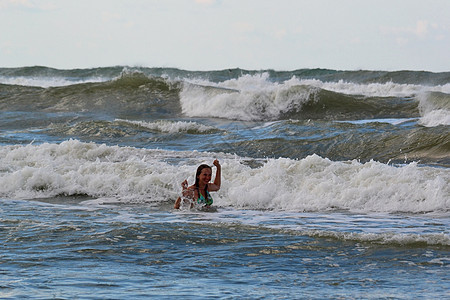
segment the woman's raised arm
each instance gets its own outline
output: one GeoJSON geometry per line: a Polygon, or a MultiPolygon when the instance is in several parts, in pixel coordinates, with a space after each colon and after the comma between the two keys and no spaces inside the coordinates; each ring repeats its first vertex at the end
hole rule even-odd
{"type": "Polygon", "coordinates": [[[212,191],[217,191],[220,189],[221,183],[221,166],[218,160],[216,158],[213,163],[216,168],[216,175],[213,184],[209,185],[209,190],[212,191]]]}

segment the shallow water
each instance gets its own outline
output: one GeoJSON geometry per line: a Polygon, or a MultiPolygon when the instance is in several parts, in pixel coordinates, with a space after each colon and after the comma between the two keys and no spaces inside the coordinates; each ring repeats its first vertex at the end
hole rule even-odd
{"type": "Polygon", "coordinates": [[[176,213],[166,208],[155,209],[140,205],[112,205],[90,200],[67,204],[67,198],[44,202],[9,200],[2,200],[1,238],[9,251],[2,251],[2,296],[16,298],[84,298],[95,299],[146,298],[150,296],[181,298],[215,297],[226,298],[329,298],[444,298],[448,291],[448,274],[450,262],[448,255],[448,218],[437,218],[410,216],[405,218],[380,215],[356,215],[345,213],[284,213],[220,209],[217,213],[183,211],[176,213]],[[419,233],[431,237],[425,241],[414,235],[419,233]]]}

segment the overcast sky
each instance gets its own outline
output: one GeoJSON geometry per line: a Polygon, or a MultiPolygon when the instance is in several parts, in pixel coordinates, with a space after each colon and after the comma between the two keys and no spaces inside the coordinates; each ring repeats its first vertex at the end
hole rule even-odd
{"type": "Polygon", "coordinates": [[[291,70],[303,68],[311,68],[391,70],[409,70],[450,71],[450,0],[174,0],[0,0],[0,67],[15,67],[40,65],[59,68],[80,68],[121,65],[155,67],[174,67],[191,70],[208,70],[229,68],[291,70]]]}

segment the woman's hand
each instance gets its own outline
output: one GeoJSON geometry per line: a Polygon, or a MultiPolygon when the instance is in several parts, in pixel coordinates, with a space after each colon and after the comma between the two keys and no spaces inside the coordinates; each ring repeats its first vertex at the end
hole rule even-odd
{"type": "Polygon", "coordinates": [[[221,166],[218,160],[216,158],[213,163],[216,168],[216,174],[215,179],[213,184],[209,184],[208,187],[210,191],[217,191],[220,189],[221,183],[221,166]]]}
{"type": "Polygon", "coordinates": [[[185,180],[181,183],[182,189],[182,194],[184,198],[193,199],[194,197],[194,191],[188,187],[188,183],[187,180],[185,180]]]}
{"type": "Polygon", "coordinates": [[[187,189],[188,188],[188,184],[187,180],[184,180],[181,184],[183,190],[187,189]]]}
{"type": "Polygon", "coordinates": [[[214,160],[213,165],[217,167],[218,168],[222,167],[221,166],[218,160],[216,160],[218,159],[214,160]]]}

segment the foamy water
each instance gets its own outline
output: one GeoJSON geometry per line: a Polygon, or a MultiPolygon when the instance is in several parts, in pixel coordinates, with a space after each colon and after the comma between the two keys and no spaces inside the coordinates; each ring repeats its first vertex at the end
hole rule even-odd
{"type": "Polygon", "coordinates": [[[189,122],[179,121],[174,122],[174,121],[161,120],[153,122],[135,121],[117,119],[114,121],[120,122],[127,123],[135,125],[153,130],[162,132],[167,133],[173,133],[186,132],[190,131],[203,133],[204,132],[216,131],[217,128],[210,126],[205,125],[190,121],[189,122]]]}
{"type": "MultiPolygon", "coordinates": [[[[224,184],[216,199],[217,205],[226,207],[291,211],[320,211],[346,210],[363,213],[379,212],[406,213],[448,212],[450,208],[450,175],[447,169],[419,166],[415,162],[402,166],[394,166],[372,161],[363,164],[357,161],[345,162],[334,162],[316,155],[297,160],[283,158],[263,160],[259,168],[252,168],[245,164],[245,158],[221,156],[224,184]]],[[[3,158],[1,169],[7,171],[0,175],[0,197],[23,199],[81,194],[93,197],[115,197],[124,201],[162,202],[175,200],[180,184],[186,177],[193,181],[191,169],[205,161],[211,161],[219,154],[209,153],[176,152],[161,150],[151,150],[101,145],[71,140],[60,144],[50,144],[19,146],[1,146],[0,151],[3,158]],[[179,162],[168,163],[167,159],[179,157],[179,162]]]]}
{"type": "MultiPolygon", "coordinates": [[[[412,84],[382,83],[359,84],[340,80],[336,82],[323,82],[319,80],[307,80],[294,77],[281,83],[270,81],[268,72],[256,75],[248,75],[218,83],[202,80],[190,80],[189,83],[185,83],[180,94],[183,113],[192,117],[204,116],[243,120],[247,121],[251,120],[276,119],[281,115],[294,109],[301,110],[301,107],[312,101],[316,101],[319,97],[319,90],[325,90],[347,95],[353,95],[365,97],[391,97],[414,98],[420,103],[422,117],[420,123],[425,126],[431,127],[441,125],[449,125],[450,110],[443,109],[427,100],[431,92],[450,94],[450,84],[431,86],[412,84]]],[[[447,107],[449,102],[447,97],[447,107]]]]}
{"type": "Polygon", "coordinates": [[[21,86],[44,87],[42,88],[67,86],[77,84],[90,83],[105,82],[111,79],[109,78],[96,77],[86,78],[72,78],[74,79],[59,77],[42,77],[40,76],[36,77],[22,76],[16,77],[12,77],[0,76],[0,84],[17,85],[21,86]]]}

